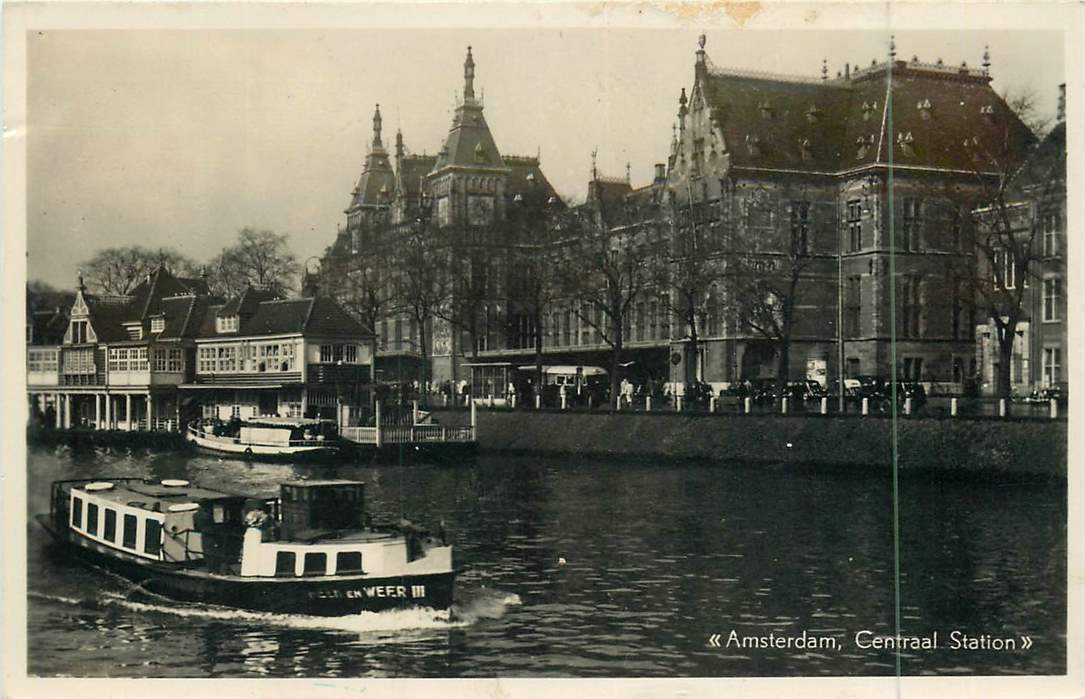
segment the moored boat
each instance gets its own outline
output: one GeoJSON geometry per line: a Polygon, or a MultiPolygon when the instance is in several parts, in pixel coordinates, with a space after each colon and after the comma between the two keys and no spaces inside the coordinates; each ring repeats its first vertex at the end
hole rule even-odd
{"type": "Polygon", "coordinates": [[[387,526],[374,526],[364,512],[364,483],[341,480],[283,482],[278,497],[257,499],[200,487],[183,480],[148,481],[131,477],[53,482],[50,513],[38,515],[39,522],[76,557],[124,576],[147,591],[170,598],[261,611],[333,616],[411,606],[446,609],[452,604],[454,576],[451,545],[406,521],[387,526]]]}
{"type": "Polygon", "coordinates": [[[334,424],[324,420],[266,417],[226,423],[198,420],[188,425],[185,435],[186,439],[199,447],[213,452],[250,457],[266,457],[331,456],[339,452],[340,445],[334,424]]]}

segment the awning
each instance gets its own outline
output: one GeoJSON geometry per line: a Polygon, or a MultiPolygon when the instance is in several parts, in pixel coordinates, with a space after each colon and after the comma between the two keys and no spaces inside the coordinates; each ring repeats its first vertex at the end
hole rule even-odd
{"type": "Polygon", "coordinates": [[[235,384],[181,384],[176,387],[183,390],[213,390],[217,389],[234,390],[257,390],[280,389],[285,386],[282,384],[274,384],[270,385],[266,384],[257,385],[235,384]]]}

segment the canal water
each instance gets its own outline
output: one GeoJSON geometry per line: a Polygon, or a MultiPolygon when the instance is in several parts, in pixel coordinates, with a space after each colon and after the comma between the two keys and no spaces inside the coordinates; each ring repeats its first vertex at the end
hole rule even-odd
{"type": "MultiPolygon", "coordinates": [[[[47,510],[49,481],[62,478],[133,475],[190,479],[214,487],[266,492],[290,477],[329,476],[366,480],[368,505],[377,520],[407,517],[434,526],[443,519],[463,571],[453,614],[414,610],[331,619],[252,613],[143,596],[123,580],[67,560],[28,517],[29,674],[41,676],[182,677],[805,676],[894,675],[893,652],[856,646],[855,634],[893,635],[895,620],[892,484],[885,470],[834,471],[739,465],[592,462],[584,459],[481,456],[473,463],[313,467],[248,463],[200,456],[118,450],[32,447],[29,455],[30,513],[47,510]],[[836,649],[726,647],[733,630],[736,638],[833,637],[836,649]]],[[[1066,588],[1066,485],[1006,478],[950,480],[911,473],[900,481],[900,609],[903,634],[939,634],[939,649],[905,651],[901,661],[904,674],[1060,674],[1065,672],[1066,588]],[[973,638],[1016,638],[1018,650],[948,648],[954,629],[973,638]]]]}

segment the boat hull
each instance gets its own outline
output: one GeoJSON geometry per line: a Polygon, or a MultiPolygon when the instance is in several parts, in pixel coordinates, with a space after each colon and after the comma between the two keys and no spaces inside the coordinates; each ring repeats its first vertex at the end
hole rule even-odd
{"type": "Polygon", "coordinates": [[[323,446],[288,446],[242,443],[208,437],[188,431],[184,437],[200,449],[217,454],[223,454],[245,458],[270,459],[274,460],[289,459],[326,458],[336,456],[339,452],[339,446],[334,444],[323,446]]]}
{"type": "Polygon", "coordinates": [[[39,515],[38,520],[56,541],[82,562],[111,571],[137,584],[142,590],[176,600],[210,604],[263,612],[325,616],[339,616],[409,607],[422,607],[440,610],[449,608],[453,602],[454,572],[386,577],[364,576],[280,578],[261,578],[209,573],[201,570],[181,569],[117,552],[98,543],[66,531],[58,531],[46,515],[39,515]]]}

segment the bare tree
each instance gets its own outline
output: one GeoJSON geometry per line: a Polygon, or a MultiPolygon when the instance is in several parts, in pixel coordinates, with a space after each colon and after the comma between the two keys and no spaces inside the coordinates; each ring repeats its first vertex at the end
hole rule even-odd
{"type": "Polygon", "coordinates": [[[726,261],[726,283],[730,302],[739,324],[757,333],[774,346],[777,368],[776,375],[780,396],[784,392],[790,378],[790,353],[795,323],[795,311],[802,288],[802,282],[814,263],[811,247],[813,234],[803,212],[794,210],[796,206],[805,206],[804,199],[791,201],[787,190],[775,200],[766,197],[751,206],[751,216],[759,218],[760,228],[757,249],[749,251],[729,251],[726,261]]]}
{"type": "Polygon", "coordinates": [[[239,231],[236,244],[226,248],[212,260],[209,271],[212,287],[218,293],[228,296],[236,295],[250,285],[263,287],[281,295],[287,295],[294,288],[299,270],[297,258],[289,249],[286,235],[266,230],[255,230],[247,227],[239,231]]]}
{"type": "Polygon", "coordinates": [[[1019,324],[1024,317],[1029,284],[1043,283],[1038,274],[1044,254],[1042,237],[1045,223],[1050,215],[1058,215],[1065,195],[1066,158],[1064,129],[1056,128],[1042,141],[1032,148],[1022,162],[1019,153],[1012,143],[969,142],[978,194],[973,201],[975,225],[973,245],[975,262],[958,271],[961,278],[967,281],[976,307],[994,326],[999,358],[996,376],[996,395],[1008,398],[1012,392],[1012,363],[1014,342],[1019,324]]]}
{"type": "Polygon", "coordinates": [[[610,386],[610,404],[615,407],[619,398],[619,372],[627,339],[626,329],[636,303],[653,285],[654,269],[661,243],[658,237],[658,228],[650,225],[610,228],[599,211],[586,206],[563,218],[562,228],[559,233],[565,253],[561,267],[563,300],[570,305],[580,321],[597,332],[600,338],[611,349],[610,386]]]}
{"type": "Polygon", "coordinates": [[[85,281],[92,291],[105,294],[126,295],[142,282],[158,265],[163,265],[173,273],[180,276],[195,276],[198,272],[198,266],[196,262],[170,248],[161,248],[154,250],[140,246],[106,248],[99,251],[89,260],[82,265],[85,281]]]}
{"type": "Polygon", "coordinates": [[[415,323],[419,333],[419,349],[422,356],[421,383],[424,388],[428,383],[429,360],[429,344],[428,329],[434,319],[444,312],[450,300],[450,281],[448,246],[441,241],[444,235],[441,229],[423,220],[405,226],[393,268],[398,277],[393,284],[394,293],[393,310],[404,314],[415,323]]]}

